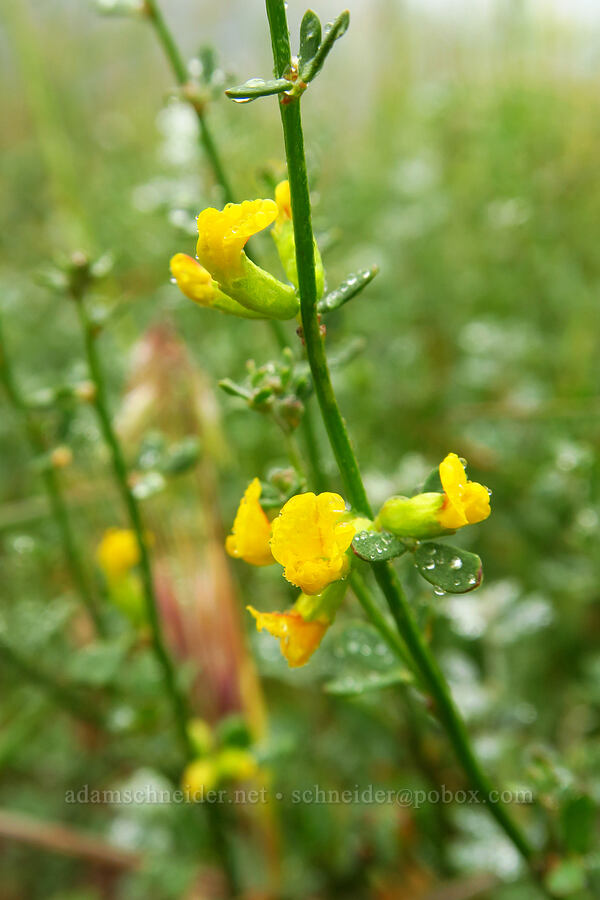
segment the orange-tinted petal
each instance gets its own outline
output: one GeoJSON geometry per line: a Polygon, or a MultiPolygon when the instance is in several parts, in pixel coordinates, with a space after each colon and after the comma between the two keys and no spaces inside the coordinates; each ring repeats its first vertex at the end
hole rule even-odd
{"type": "Polygon", "coordinates": [[[318,647],[330,623],[326,621],[315,620],[307,621],[298,613],[293,611],[286,613],[262,613],[250,606],[246,607],[256,620],[256,627],[260,632],[263,628],[280,640],[280,649],[290,667],[299,667],[305,665],[318,647]]]}

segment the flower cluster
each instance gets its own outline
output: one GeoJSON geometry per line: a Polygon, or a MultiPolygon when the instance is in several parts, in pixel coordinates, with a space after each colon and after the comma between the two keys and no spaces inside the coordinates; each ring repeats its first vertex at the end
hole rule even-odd
{"type": "Polygon", "coordinates": [[[260,612],[249,606],[259,631],[264,629],[280,640],[281,652],[292,667],[304,665],[318,646],[333,620],[345,593],[346,581],[354,559],[351,549],[352,540],[359,530],[385,530],[403,538],[420,539],[451,533],[458,528],[484,520],[490,515],[489,491],[483,485],[467,480],[463,463],[455,453],[449,453],[439,466],[440,490],[418,494],[413,497],[391,497],[384,505],[374,523],[349,512],[342,497],[334,493],[301,493],[290,498],[271,523],[260,503],[261,485],[257,477],[252,481],[241,500],[231,533],[226,540],[227,553],[258,567],[279,563],[288,582],[301,589],[302,593],[292,608],[285,612],[260,612]]]}

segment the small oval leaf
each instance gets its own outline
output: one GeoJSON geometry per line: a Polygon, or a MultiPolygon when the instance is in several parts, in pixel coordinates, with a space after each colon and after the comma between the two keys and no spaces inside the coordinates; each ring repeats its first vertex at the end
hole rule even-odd
{"type": "Polygon", "coordinates": [[[372,266],[371,268],[360,270],[347,276],[340,284],[337,288],[325,295],[318,303],[317,308],[319,313],[328,313],[342,306],[363,290],[373,279],[377,274],[379,270],[377,266],[372,266]]]}
{"type": "Polygon", "coordinates": [[[406,545],[389,532],[377,532],[363,531],[356,534],[352,542],[352,550],[358,557],[368,562],[383,562],[397,557],[406,552],[406,545]]]}
{"type": "Polygon", "coordinates": [[[344,10],[333,22],[326,25],[324,38],[317,52],[311,61],[305,67],[301,73],[302,80],[307,83],[314,79],[324,64],[325,60],[332,48],[335,41],[345,33],[349,26],[350,18],[350,14],[348,10],[344,10]]]}
{"type": "Polygon", "coordinates": [[[483,575],[481,559],[478,555],[451,545],[434,542],[420,543],[414,554],[416,567],[425,580],[446,592],[456,594],[465,593],[475,589],[481,584],[483,575]]]}
{"type": "Polygon", "coordinates": [[[302,19],[300,31],[299,66],[300,74],[302,75],[303,70],[312,60],[316,54],[320,46],[322,33],[320,20],[314,11],[308,9],[302,19]]]}
{"type": "Polygon", "coordinates": [[[292,87],[291,83],[285,78],[272,79],[266,81],[260,78],[254,78],[247,81],[243,84],[227,89],[224,93],[233,100],[249,102],[263,96],[267,96],[284,92],[292,87]]]}

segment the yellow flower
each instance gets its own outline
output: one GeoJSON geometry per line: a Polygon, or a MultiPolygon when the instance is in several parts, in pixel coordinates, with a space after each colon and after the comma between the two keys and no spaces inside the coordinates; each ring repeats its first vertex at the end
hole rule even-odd
{"type": "MultiPolygon", "coordinates": [[[[298,288],[298,277],[295,250],[295,239],[292,219],[291,200],[289,181],[285,180],[276,185],[275,198],[278,212],[272,234],[281,262],[287,277],[294,285],[298,288]]],[[[316,240],[314,240],[314,254],[317,294],[319,298],[323,295],[325,278],[323,266],[316,240]]]]}
{"type": "Polygon", "coordinates": [[[281,224],[287,220],[291,220],[292,216],[291,207],[291,195],[290,193],[289,180],[281,181],[276,187],[275,192],[275,200],[278,209],[277,224],[281,224]]]}
{"type": "Polygon", "coordinates": [[[183,772],[182,781],[182,786],[187,799],[191,801],[203,801],[207,792],[213,790],[218,782],[219,776],[218,767],[214,759],[207,758],[196,760],[188,765],[183,772]]]}
{"type": "Polygon", "coordinates": [[[247,309],[222,292],[208,271],[196,260],[184,253],[177,253],[170,261],[171,272],[179,288],[184,295],[199,305],[208,308],[212,308],[228,314],[246,318],[261,318],[260,313],[247,309]]]}
{"type": "Polygon", "coordinates": [[[140,556],[138,543],[135,533],[129,529],[110,528],[105,532],[97,550],[97,559],[100,567],[108,580],[116,580],[122,578],[134,567],[139,563],[140,556]]]}
{"type": "Polygon", "coordinates": [[[278,211],[276,202],[269,199],[264,200],[259,199],[252,201],[245,201],[240,204],[228,203],[222,211],[212,208],[205,209],[198,217],[198,233],[197,254],[199,259],[210,271],[233,272],[240,269],[243,248],[250,237],[264,229],[276,219],[278,211]]]}
{"type": "Polygon", "coordinates": [[[327,619],[306,621],[299,613],[292,610],[287,613],[260,613],[251,606],[246,607],[255,619],[257,630],[265,629],[273,636],[280,639],[280,649],[290,667],[299,667],[305,665],[311,656],[318,647],[330,623],[327,619]]]}
{"type": "Polygon", "coordinates": [[[255,478],[247,488],[239,505],[232,529],[232,533],[226,538],[226,549],[230,556],[242,559],[248,563],[258,566],[270,565],[274,562],[269,543],[271,536],[271,524],[260,504],[261,486],[259,479],[255,478]]]}
{"type": "Polygon", "coordinates": [[[222,750],[219,754],[216,761],[220,778],[226,779],[236,779],[245,780],[254,777],[258,771],[258,765],[254,756],[247,750],[240,748],[230,747],[222,750]]]}
{"type": "Polygon", "coordinates": [[[440,479],[444,490],[444,502],[437,515],[438,522],[446,529],[453,530],[469,524],[474,524],[484,520],[490,515],[490,504],[489,493],[486,487],[476,482],[470,482],[467,478],[464,467],[456,453],[449,453],[439,466],[440,479]]]}
{"type": "Polygon", "coordinates": [[[294,496],[286,503],[272,525],[271,551],[274,557],[284,568],[284,577],[308,595],[320,593],[328,584],[341,579],[348,573],[350,563],[347,552],[355,533],[355,527],[351,522],[343,520],[346,514],[344,500],[338,494],[326,492],[318,495],[309,492],[294,496]]]}

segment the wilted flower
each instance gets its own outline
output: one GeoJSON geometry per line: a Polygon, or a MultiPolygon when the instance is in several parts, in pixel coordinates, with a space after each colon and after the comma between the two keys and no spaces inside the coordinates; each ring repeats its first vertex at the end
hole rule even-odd
{"type": "Polygon", "coordinates": [[[251,606],[246,607],[256,620],[256,627],[260,631],[264,628],[273,636],[280,639],[280,649],[290,667],[299,667],[304,665],[318,647],[330,624],[328,620],[305,620],[299,612],[292,610],[286,613],[277,612],[269,613],[258,612],[251,606]]]}

